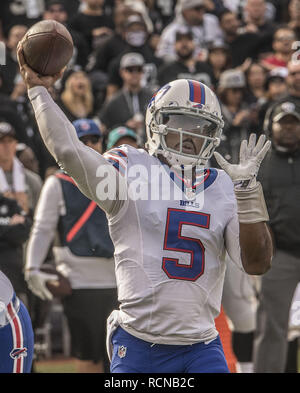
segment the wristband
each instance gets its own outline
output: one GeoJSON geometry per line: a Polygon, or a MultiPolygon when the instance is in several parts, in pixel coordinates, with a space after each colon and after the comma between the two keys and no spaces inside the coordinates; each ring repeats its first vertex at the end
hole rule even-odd
{"type": "Polygon", "coordinates": [[[265,201],[261,184],[258,181],[254,188],[248,189],[235,188],[235,193],[237,201],[239,222],[247,224],[269,221],[269,217],[265,201]]]}

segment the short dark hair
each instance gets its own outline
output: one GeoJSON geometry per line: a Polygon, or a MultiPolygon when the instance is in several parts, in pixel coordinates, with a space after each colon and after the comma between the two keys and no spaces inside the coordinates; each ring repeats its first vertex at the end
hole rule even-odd
{"type": "Polygon", "coordinates": [[[221,22],[224,15],[229,14],[235,14],[237,17],[236,13],[227,8],[224,8],[218,15],[219,22],[221,22]]]}
{"type": "Polygon", "coordinates": [[[51,0],[47,2],[45,9],[48,10],[54,5],[58,5],[62,6],[62,7],[65,11],[65,5],[63,1],[59,0],[51,0]]]}

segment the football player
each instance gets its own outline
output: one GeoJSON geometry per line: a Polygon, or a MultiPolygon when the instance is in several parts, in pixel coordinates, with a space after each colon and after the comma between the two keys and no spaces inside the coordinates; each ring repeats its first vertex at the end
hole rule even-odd
{"type": "Polygon", "coordinates": [[[10,281],[3,272],[0,271],[0,357],[0,373],[30,373],[31,371],[34,347],[34,336],[30,316],[25,306],[22,302],[16,295],[10,281]]]}
{"type": "Polygon", "coordinates": [[[50,152],[64,171],[73,178],[82,192],[106,211],[115,251],[115,265],[120,309],[114,311],[108,319],[108,348],[111,355],[111,371],[118,373],[128,372],[145,373],[161,372],[166,373],[229,372],[214,320],[219,313],[225,269],[224,255],[226,250],[236,265],[250,274],[262,274],[269,269],[272,256],[272,241],[267,225],[268,217],[261,186],[256,180],[258,169],[270,145],[262,135],[257,143],[254,135],[241,144],[241,163],[233,166],[215,152],[216,158],[224,170],[204,169],[204,165],[213,153],[220,140],[223,124],[219,103],[216,96],[207,86],[193,80],[176,80],[161,88],[149,103],[146,115],[147,151],[125,145],[107,152],[102,156],[80,143],[72,125],[52,99],[47,90],[62,74],[44,77],[37,75],[25,62],[20,44],[18,50],[20,70],[26,84],[41,135],[50,152]]]}

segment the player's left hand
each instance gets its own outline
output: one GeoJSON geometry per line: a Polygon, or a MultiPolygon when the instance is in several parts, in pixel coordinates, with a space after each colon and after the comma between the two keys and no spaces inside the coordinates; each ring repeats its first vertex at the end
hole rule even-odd
{"type": "Polygon", "coordinates": [[[227,161],[217,152],[214,153],[216,159],[221,168],[229,175],[236,187],[245,188],[249,189],[255,187],[256,183],[256,177],[258,173],[260,165],[271,145],[271,141],[266,141],[266,136],[262,134],[256,144],[256,134],[251,134],[249,138],[249,143],[247,140],[243,140],[241,144],[240,151],[240,163],[236,165],[231,164],[227,161]]]}

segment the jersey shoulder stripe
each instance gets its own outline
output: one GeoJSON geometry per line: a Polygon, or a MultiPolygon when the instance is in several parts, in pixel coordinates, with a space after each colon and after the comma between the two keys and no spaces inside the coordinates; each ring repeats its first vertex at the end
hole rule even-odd
{"type": "Polygon", "coordinates": [[[120,147],[109,150],[103,154],[103,156],[106,160],[108,162],[113,165],[116,170],[123,176],[125,176],[125,174],[128,162],[128,157],[126,152],[120,147]]]}

